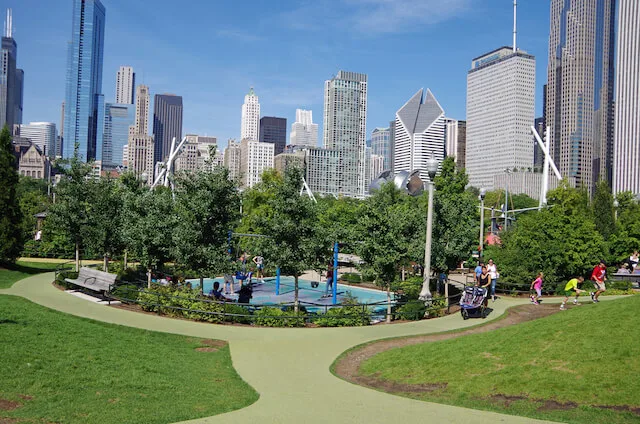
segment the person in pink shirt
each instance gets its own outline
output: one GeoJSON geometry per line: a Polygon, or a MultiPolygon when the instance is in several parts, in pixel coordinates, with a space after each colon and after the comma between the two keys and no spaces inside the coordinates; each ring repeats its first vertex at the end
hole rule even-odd
{"type": "Polygon", "coordinates": [[[542,291],[543,279],[543,272],[539,272],[536,279],[531,283],[530,290],[531,291],[535,290],[537,295],[537,296],[532,294],[530,297],[531,298],[531,302],[539,306],[539,302],[542,294],[541,289],[542,291]]]}

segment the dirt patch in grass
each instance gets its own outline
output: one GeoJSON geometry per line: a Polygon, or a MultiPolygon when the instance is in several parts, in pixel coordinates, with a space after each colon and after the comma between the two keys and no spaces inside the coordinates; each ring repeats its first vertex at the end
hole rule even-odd
{"type": "Polygon", "coordinates": [[[359,373],[360,365],[365,361],[377,354],[392,349],[417,344],[451,339],[461,337],[466,335],[482,333],[528,321],[548,316],[559,311],[557,305],[542,305],[535,307],[528,305],[523,305],[509,309],[503,319],[480,326],[452,333],[431,334],[404,338],[381,340],[351,351],[346,354],[335,363],[334,372],[340,377],[353,383],[393,393],[414,393],[431,392],[445,388],[447,383],[423,384],[414,385],[394,382],[374,376],[364,376],[359,373]]]}
{"type": "Polygon", "coordinates": [[[538,411],[548,411],[567,410],[571,410],[577,408],[578,404],[574,402],[560,402],[553,400],[543,400],[545,401],[539,400],[543,402],[543,405],[538,408],[538,411]]]}
{"type": "Polygon", "coordinates": [[[517,395],[494,394],[496,395],[492,395],[488,398],[493,402],[498,403],[506,407],[510,406],[513,402],[527,399],[527,396],[517,395]]]}
{"type": "Polygon", "coordinates": [[[205,346],[194,349],[199,352],[216,352],[220,349],[228,345],[227,341],[219,340],[209,339],[205,339],[200,342],[205,346]]]}
{"type": "Polygon", "coordinates": [[[4,399],[0,399],[0,410],[7,411],[9,411],[14,410],[22,406],[22,404],[18,402],[4,399]]]}
{"type": "Polygon", "coordinates": [[[619,412],[630,412],[638,416],[640,416],[640,407],[625,405],[595,405],[594,407],[601,409],[611,410],[619,412]]]}

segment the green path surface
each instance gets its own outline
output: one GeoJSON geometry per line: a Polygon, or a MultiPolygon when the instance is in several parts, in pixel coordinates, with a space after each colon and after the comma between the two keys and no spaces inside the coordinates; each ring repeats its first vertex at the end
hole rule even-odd
{"type": "MultiPolygon", "coordinates": [[[[348,328],[283,329],[224,326],[173,319],[127,311],[95,304],[67,294],[52,286],[53,274],[47,273],[29,277],[17,283],[10,289],[0,290],[0,294],[11,294],[21,296],[41,305],[74,315],[107,322],[151,330],[229,341],[234,366],[242,378],[258,391],[261,399],[247,408],[213,417],[190,421],[190,423],[384,423],[498,423],[522,423],[543,422],[531,419],[437,404],[398,397],[348,383],[332,375],[328,369],[337,356],[349,348],[368,341],[384,338],[445,331],[476,325],[482,321],[473,319],[465,321],[457,314],[439,319],[401,324],[348,328]]],[[[490,305],[494,310],[489,319],[496,319],[509,307],[524,302],[520,300],[501,299],[490,305]]]]}

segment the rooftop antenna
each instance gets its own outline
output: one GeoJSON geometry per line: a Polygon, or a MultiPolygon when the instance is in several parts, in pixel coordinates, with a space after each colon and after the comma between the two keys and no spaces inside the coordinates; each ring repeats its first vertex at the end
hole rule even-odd
{"type": "Polygon", "coordinates": [[[517,0],[514,0],[513,3],[513,52],[516,53],[517,51],[516,41],[517,29],[517,0]]]}
{"type": "Polygon", "coordinates": [[[7,17],[5,23],[5,36],[8,38],[12,38],[12,11],[11,9],[7,9],[7,17]]]}

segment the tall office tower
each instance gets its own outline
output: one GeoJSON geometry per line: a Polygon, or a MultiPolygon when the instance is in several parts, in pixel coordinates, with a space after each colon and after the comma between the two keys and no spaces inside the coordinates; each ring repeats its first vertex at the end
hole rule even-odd
{"type": "Polygon", "coordinates": [[[249,93],[245,96],[245,100],[242,106],[241,135],[241,140],[246,139],[258,141],[259,139],[259,131],[260,109],[259,98],[255,93],[253,87],[251,87],[249,93]]]}
{"type": "Polygon", "coordinates": [[[19,125],[19,133],[20,137],[30,139],[33,144],[38,147],[43,154],[48,157],[54,157],[55,153],[56,133],[56,126],[54,123],[46,122],[31,122],[27,125],[19,125]]]}
{"type": "Polygon", "coordinates": [[[551,127],[550,141],[555,163],[563,177],[575,178],[577,184],[593,191],[596,181],[606,179],[611,186],[611,177],[613,150],[614,31],[616,0],[551,0],[548,78],[546,110],[547,116],[546,125],[551,127]]]}
{"type": "Polygon", "coordinates": [[[636,0],[620,0],[618,21],[617,84],[615,116],[614,175],[613,185],[614,193],[625,191],[631,191],[636,195],[640,194],[640,64],[640,3],[636,0]]]}
{"type": "Polygon", "coordinates": [[[61,105],[61,114],[59,128],[59,133],[57,137],[56,142],[54,154],[55,157],[61,157],[63,148],[64,138],[64,127],[65,105],[64,100],[61,105]]]}
{"type": "MultiPolygon", "coordinates": [[[[534,161],[533,165],[537,168],[541,168],[544,164],[544,154],[537,141],[534,135],[533,138],[534,161]]],[[[546,130],[544,117],[539,117],[534,120],[534,127],[544,142],[545,136],[545,132],[546,130]]]]}
{"type": "Polygon", "coordinates": [[[224,160],[223,164],[229,171],[229,179],[233,181],[239,181],[241,174],[240,175],[241,159],[241,153],[240,144],[233,139],[229,139],[228,144],[224,152],[224,160]]]}
{"type": "Polygon", "coordinates": [[[198,135],[190,134],[185,135],[186,141],[176,159],[175,166],[176,171],[188,171],[192,172],[198,170],[198,135]]]}
{"type": "Polygon", "coordinates": [[[453,156],[458,169],[461,169],[465,167],[466,155],[466,121],[462,121],[450,118],[445,118],[446,130],[446,156],[453,156]]]}
{"type": "Polygon", "coordinates": [[[390,133],[389,137],[390,149],[390,169],[393,173],[394,171],[393,166],[394,162],[395,144],[395,120],[389,122],[389,129],[390,133]]]}
{"type": "Polygon", "coordinates": [[[167,158],[170,153],[172,139],[176,137],[176,143],[180,142],[182,138],[182,128],[183,108],[182,97],[170,94],[156,94],[154,98],[154,110],[153,133],[155,140],[155,153],[154,162],[162,162],[167,158]]]}
{"type": "Polygon", "coordinates": [[[331,188],[331,194],[362,198],[365,194],[365,157],[366,135],[367,97],[367,75],[353,72],[339,71],[337,76],[325,82],[324,107],[323,144],[326,149],[333,149],[338,151],[340,155],[340,165],[337,170],[338,186],[331,188]]]}
{"type": "MultiPolygon", "coordinates": [[[[375,128],[372,133],[371,138],[371,143],[372,155],[376,155],[383,158],[382,170],[391,170],[392,166],[392,159],[393,155],[390,135],[391,137],[391,132],[390,128],[375,128]]],[[[379,173],[371,177],[373,178],[378,178],[379,173]]]]}
{"type": "Polygon", "coordinates": [[[274,164],[274,153],[275,145],[271,143],[265,143],[247,139],[243,139],[240,144],[240,164],[241,186],[245,188],[250,188],[262,181],[261,180],[262,174],[265,170],[273,168],[274,164]]]}
{"type": "Polygon", "coordinates": [[[102,163],[102,167],[108,169],[123,166],[124,161],[123,152],[123,146],[128,145],[129,139],[130,128],[135,122],[134,115],[135,109],[133,105],[128,104],[106,103],[104,113],[104,127],[102,137],[102,153],[101,157],[102,163]]]}
{"type": "Polygon", "coordinates": [[[104,46],[105,8],[99,0],[73,0],[72,39],[68,47],[66,87],[63,157],[70,158],[77,152],[81,160],[86,161],[94,160],[102,152],[98,150],[97,142],[100,114],[103,108],[102,85],[103,54],[104,46]]]}
{"type": "Polygon", "coordinates": [[[127,154],[127,163],[128,169],[139,176],[146,175],[147,183],[152,184],[154,180],[154,160],[155,148],[154,137],[148,133],[149,105],[150,101],[149,88],[143,84],[136,87],[136,102],[133,125],[129,127],[129,132],[127,154]]]}
{"type": "Polygon", "coordinates": [[[121,66],[117,72],[116,87],[116,104],[134,104],[135,75],[132,67],[126,66],[121,66]]]}
{"type": "Polygon", "coordinates": [[[433,157],[440,162],[445,158],[445,121],[444,110],[428,88],[423,99],[423,89],[419,89],[396,114],[395,135],[394,172],[420,170],[420,176],[423,181],[428,181],[427,164],[428,160],[433,157]]]}
{"type": "Polygon", "coordinates": [[[464,169],[466,165],[466,155],[467,125],[467,121],[458,120],[458,139],[456,159],[456,164],[458,169],[464,169]]]}
{"type": "Polygon", "coordinates": [[[222,165],[222,151],[218,151],[217,141],[217,137],[203,136],[197,136],[198,162],[197,167],[201,170],[210,170],[216,167],[222,165]]]}
{"type": "Polygon", "coordinates": [[[466,168],[471,186],[490,190],[494,188],[494,176],[514,167],[525,168],[533,166],[533,150],[531,144],[531,126],[534,122],[535,114],[535,58],[521,50],[514,51],[513,47],[503,47],[473,59],[471,68],[467,76],[467,127],[466,150],[466,168]]]}
{"type": "Polygon", "coordinates": [[[12,35],[12,18],[11,9],[8,9],[5,25],[5,32],[1,40],[0,61],[0,130],[6,124],[13,133],[13,126],[22,124],[23,90],[24,72],[17,68],[17,44],[12,35]]]}
{"type": "Polygon", "coordinates": [[[286,144],[287,121],[286,118],[272,117],[262,117],[260,120],[259,141],[265,143],[270,143],[274,144],[274,149],[275,155],[279,154],[283,152],[286,144]]]}
{"type": "Polygon", "coordinates": [[[311,110],[296,109],[296,121],[292,124],[290,140],[291,145],[316,147],[318,139],[318,125],[313,123],[312,112],[311,110]]]}

